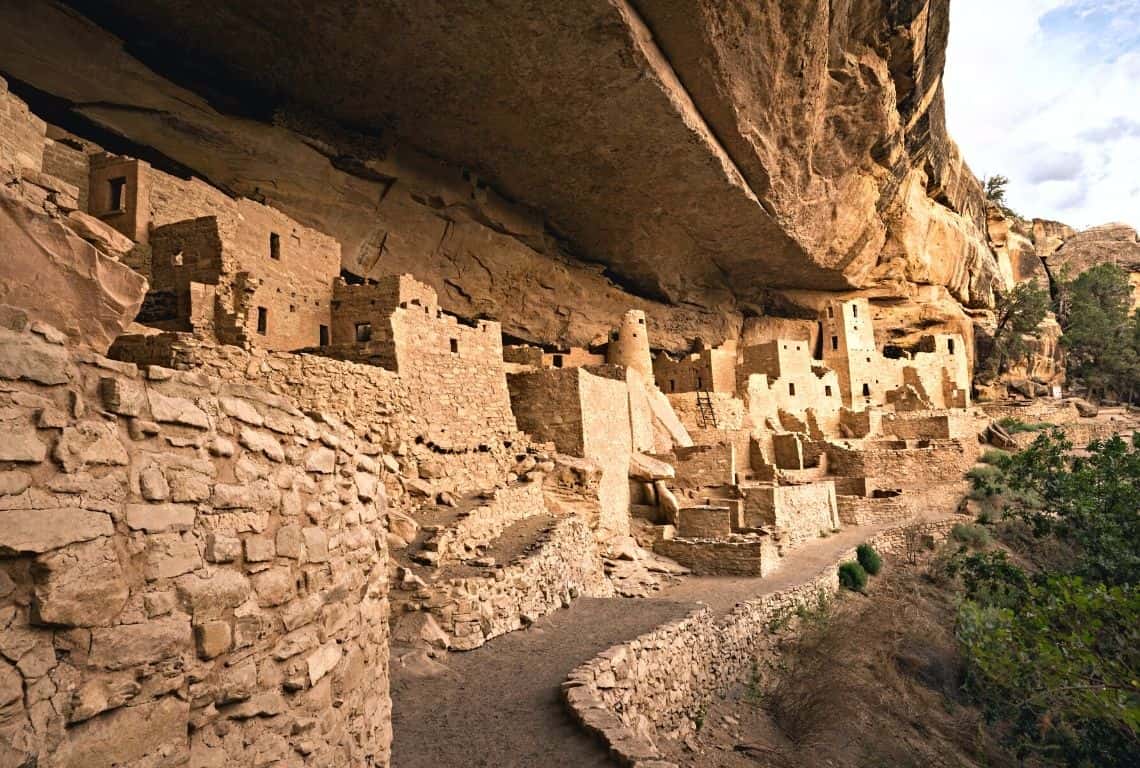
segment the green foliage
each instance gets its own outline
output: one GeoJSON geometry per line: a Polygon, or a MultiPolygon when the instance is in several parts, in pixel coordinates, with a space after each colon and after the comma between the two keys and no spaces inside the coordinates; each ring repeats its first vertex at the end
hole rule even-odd
{"type": "Polygon", "coordinates": [[[1010,291],[998,297],[996,308],[996,324],[994,334],[984,357],[978,364],[979,372],[986,377],[994,377],[1006,371],[1010,366],[1022,363],[1031,349],[1030,340],[1037,336],[1038,330],[1050,307],[1050,297],[1048,291],[1033,282],[1025,282],[1017,285],[1010,291]]]}
{"type": "Polygon", "coordinates": [[[995,204],[1006,215],[1012,217],[1021,218],[1007,205],[1006,198],[1006,188],[1009,182],[1008,178],[1000,174],[996,174],[983,180],[983,188],[986,199],[995,204]]]}
{"type": "Polygon", "coordinates": [[[992,718],[1010,723],[1012,738],[1021,756],[1033,754],[1064,765],[1105,767],[1133,765],[1140,746],[1140,625],[1140,592],[1132,587],[1088,583],[1076,576],[1059,576],[1029,584],[1016,606],[978,600],[966,601],[960,610],[956,634],[967,663],[967,689],[992,718]]]}
{"type": "Polygon", "coordinates": [[[975,524],[958,523],[953,526],[950,534],[952,539],[971,548],[983,548],[987,546],[991,543],[991,537],[988,531],[982,526],[975,524]]]}
{"type": "Polygon", "coordinates": [[[868,579],[867,573],[863,566],[858,562],[854,561],[847,561],[840,564],[838,570],[839,580],[841,587],[854,591],[861,592],[865,589],[868,579]]]}
{"type": "Polygon", "coordinates": [[[1061,343],[1065,347],[1067,372],[1072,378],[1085,384],[1091,393],[1124,395],[1131,398],[1140,375],[1140,319],[1130,316],[1132,290],[1126,272],[1115,264],[1104,263],[1087,270],[1074,280],[1064,283],[1060,291],[1058,313],[1063,332],[1061,343]]]}
{"type": "Polygon", "coordinates": [[[867,574],[873,576],[878,574],[882,568],[882,558],[869,543],[861,543],[856,550],[858,564],[861,565],[867,574]]]}
{"type": "Polygon", "coordinates": [[[1008,459],[1011,454],[1007,451],[995,448],[990,448],[984,452],[980,460],[982,463],[996,466],[1008,459]]]}
{"type": "Polygon", "coordinates": [[[1020,494],[1008,511],[1030,523],[1036,536],[1055,536],[1075,548],[1080,557],[1080,565],[1074,574],[1109,584],[1140,584],[1140,432],[1133,434],[1130,444],[1118,436],[1089,444],[1086,456],[1070,454],[1072,445],[1060,430],[1038,436],[1025,450],[1011,457],[1004,468],[1005,482],[1020,494]]]}
{"type": "Polygon", "coordinates": [[[1010,493],[1008,510],[1020,534],[1042,551],[1052,553],[1041,570],[1027,571],[1010,561],[1004,552],[960,553],[946,569],[961,580],[964,592],[955,633],[967,667],[967,692],[1002,726],[1022,758],[1033,758],[1041,764],[1079,767],[1135,765],[1140,749],[1140,554],[1140,432],[1128,443],[1118,437],[1089,444],[1086,455],[1071,454],[1072,446],[1059,430],[1039,435],[1029,448],[996,462],[1010,493]]]}

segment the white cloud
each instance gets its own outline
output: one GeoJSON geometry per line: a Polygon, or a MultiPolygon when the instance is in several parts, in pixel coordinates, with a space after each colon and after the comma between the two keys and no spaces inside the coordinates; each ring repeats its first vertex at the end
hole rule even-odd
{"type": "Polygon", "coordinates": [[[1109,221],[1125,221],[1140,228],[1140,197],[1136,178],[1140,173],[1140,0],[952,0],[950,45],[945,82],[949,128],[978,176],[1003,174],[1011,178],[1007,199],[1023,215],[1057,219],[1081,228],[1109,221]]]}

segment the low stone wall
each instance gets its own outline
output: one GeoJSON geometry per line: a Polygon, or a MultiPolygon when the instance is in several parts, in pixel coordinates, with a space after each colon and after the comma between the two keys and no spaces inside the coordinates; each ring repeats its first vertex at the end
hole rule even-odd
{"type": "Polygon", "coordinates": [[[845,495],[837,495],[838,516],[842,524],[859,526],[901,521],[913,517],[914,511],[903,495],[881,498],[845,495]]]}
{"type": "Polygon", "coordinates": [[[699,575],[764,576],[774,570],[779,560],[778,548],[772,537],[756,535],[748,537],[734,537],[730,539],[696,539],[675,537],[654,542],[653,548],[656,553],[674,560],[699,575]]]}
{"type": "Polygon", "coordinates": [[[1076,421],[1081,418],[1073,401],[1041,398],[1025,403],[994,402],[990,403],[980,403],[978,407],[992,420],[1000,420],[1004,418],[1010,418],[1027,423],[1047,423],[1060,425],[1076,421]]]}
{"type": "Polygon", "coordinates": [[[539,537],[530,553],[484,577],[452,579],[415,594],[412,603],[431,613],[449,639],[448,647],[452,650],[471,650],[500,635],[523,628],[538,618],[570,604],[578,596],[609,597],[613,595],[612,585],[605,577],[594,536],[583,520],[575,516],[560,519],[539,537]]]}
{"type": "Polygon", "coordinates": [[[436,552],[438,565],[457,561],[471,556],[477,546],[488,544],[513,523],[545,511],[542,484],[538,482],[521,482],[505,488],[495,489],[486,504],[474,508],[454,525],[444,528],[425,544],[424,548],[436,552]]]}
{"type": "Polygon", "coordinates": [[[827,444],[828,466],[833,475],[873,479],[876,487],[921,489],[931,485],[960,482],[966,471],[975,464],[980,453],[979,443],[973,439],[933,440],[927,445],[919,447],[889,447],[872,443],[863,446],[834,443],[827,444]]]}
{"type": "MultiPolygon", "coordinates": [[[[729,614],[716,615],[706,607],[697,608],[684,618],[663,625],[631,641],[613,646],[571,672],[562,686],[564,701],[577,723],[604,742],[621,765],[637,768],[676,768],[674,764],[663,761],[654,741],[662,732],[678,738],[695,731],[696,722],[715,696],[722,696],[750,671],[772,625],[802,606],[813,606],[838,591],[837,564],[855,557],[851,549],[801,585],[738,604],[729,614]]],[[[907,537],[932,539],[944,538],[955,519],[919,523],[887,530],[869,541],[881,553],[892,554],[905,551],[907,537]]]]}
{"type": "Polygon", "coordinates": [[[290,400],[202,375],[152,367],[143,378],[133,366],[47,342],[61,337],[0,330],[0,667],[0,764],[53,766],[264,765],[388,765],[391,730],[388,688],[388,578],[380,447],[343,428],[305,416],[290,400]]]}

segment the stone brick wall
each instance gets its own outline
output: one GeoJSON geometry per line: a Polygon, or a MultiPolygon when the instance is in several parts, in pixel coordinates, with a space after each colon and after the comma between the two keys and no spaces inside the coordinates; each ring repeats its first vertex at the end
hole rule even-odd
{"type": "Polygon", "coordinates": [[[581,403],[579,392],[579,369],[568,368],[512,374],[507,377],[512,406],[519,428],[530,434],[538,441],[554,443],[559,452],[574,456],[584,456],[584,439],[581,403]]]}
{"type": "Polygon", "coordinates": [[[780,531],[783,543],[794,544],[815,537],[839,527],[840,521],[834,482],[829,480],[796,485],[782,485],[745,487],[744,523],[747,527],[774,526],[780,531]]]}
{"type": "Polygon", "coordinates": [[[429,315],[410,307],[396,310],[391,319],[393,330],[398,373],[408,393],[413,415],[446,435],[449,440],[460,444],[513,433],[517,429],[510,398],[503,361],[501,328],[497,322],[480,321],[473,327],[462,323],[455,317],[438,312],[429,315]]]}
{"type": "Polygon", "coordinates": [[[915,513],[905,496],[898,496],[882,498],[848,495],[837,495],[838,516],[843,525],[871,525],[889,522],[896,522],[912,517],[915,513]]]}
{"type": "Polygon", "coordinates": [[[449,638],[449,649],[470,650],[482,645],[491,638],[523,628],[542,616],[564,607],[580,596],[609,597],[613,595],[612,584],[604,575],[594,536],[583,520],[577,517],[566,517],[558,520],[540,535],[530,553],[509,564],[494,569],[483,577],[459,578],[436,584],[425,595],[419,609],[431,612],[449,638]]]}
{"type": "Polygon", "coordinates": [[[909,488],[922,489],[934,485],[960,483],[965,473],[975,464],[980,451],[976,440],[961,440],[931,441],[929,446],[890,448],[871,442],[862,447],[848,447],[835,443],[829,443],[826,448],[829,471],[837,476],[874,478],[878,487],[909,488]]]}
{"type": "Polygon", "coordinates": [[[74,148],[63,142],[49,139],[45,142],[43,158],[43,171],[76,187],[78,191],[78,202],[79,210],[88,212],[89,157],[84,151],[74,148]]]}
{"type": "Polygon", "coordinates": [[[453,525],[444,528],[438,532],[423,547],[433,551],[438,555],[437,565],[443,565],[470,557],[479,546],[487,545],[502,534],[511,524],[545,511],[541,482],[520,482],[507,487],[493,490],[486,504],[475,507],[453,525]]]}
{"type": "Polygon", "coordinates": [[[657,455],[656,457],[674,466],[677,475],[670,485],[680,490],[694,490],[704,487],[730,484],[733,479],[733,458],[735,453],[731,442],[719,442],[715,444],[703,443],[691,447],[677,448],[672,453],[657,455]]]}
{"type": "Polygon", "coordinates": [[[770,536],[758,535],[734,540],[708,540],[676,538],[655,542],[653,548],[656,553],[672,559],[690,569],[695,575],[704,576],[720,575],[731,576],[758,577],[767,575],[775,569],[779,560],[777,545],[770,536]]]}
{"type": "MultiPolygon", "coordinates": [[[[667,623],[629,642],[613,646],[571,672],[561,687],[565,704],[579,725],[605,742],[620,765],[638,768],[676,768],[661,760],[655,742],[660,733],[679,738],[693,732],[712,698],[723,695],[752,669],[758,655],[766,649],[772,623],[786,619],[800,606],[812,607],[839,590],[836,565],[855,556],[851,549],[800,585],[738,604],[728,614],[718,615],[706,607],[698,608],[682,619],[667,623]]],[[[892,528],[871,538],[870,543],[883,554],[904,553],[908,535],[935,540],[944,538],[956,520],[948,519],[892,528]]]]}
{"type": "Polygon", "coordinates": [[[5,439],[0,445],[0,686],[6,714],[0,732],[0,764],[53,766],[260,765],[389,765],[390,705],[388,694],[388,580],[380,445],[332,422],[306,417],[290,399],[204,375],[152,368],[142,377],[134,366],[63,348],[31,334],[0,333],[0,412],[5,439]]]}
{"type": "Polygon", "coordinates": [[[28,168],[38,171],[43,170],[43,160],[46,124],[29,111],[25,103],[9,92],[7,82],[0,77],[0,170],[12,170],[28,168]]]}
{"type": "Polygon", "coordinates": [[[977,433],[974,428],[974,419],[964,410],[931,412],[889,413],[882,414],[882,429],[884,433],[904,440],[964,438],[977,433]]]}
{"type": "Polygon", "coordinates": [[[140,363],[164,364],[172,368],[198,370],[230,382],[246,383],[259,389],[292,398],[303,410],[324,413],[341,420],[359,434],[367,435],[401,457],[408,475],[415,476],[418,465],[430,462],[438,465],[447,482],[440,489],[455,491],[493,486],[501,480],[515,460],[516,449],[522,449],[526,442],[521,435],[444,433],[434,428],[430,408],[430,392],[413,399],[402,376],[378,367],[307,354],[293,354],[213,344],[183,333],[164,335],[121,337],[110,352],[115,358],[140,363]]]}

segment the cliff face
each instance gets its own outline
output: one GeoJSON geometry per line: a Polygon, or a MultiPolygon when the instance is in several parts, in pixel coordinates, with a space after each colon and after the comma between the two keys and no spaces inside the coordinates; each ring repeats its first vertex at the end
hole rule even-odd
{"type": "Polygon", "coordinates": [[[319,6],[288,0],[255,9],[216,0],[112,3],[0,3],[0,21],[17,32],[0,53],[0,70],[54,113],[53,120],[96,133],[110,146],[143,147],[227,190],[264,200],[341,240],[347,270],[374,275],[411,271],[438,289],[444,307],[461,315],[499,317],[510,335],[555,345],[595,342],[624,308],[646,310],[655,344],[681,350],[698,336],[712,343],[740,335],[743,317],[767,312],[774,291],[865,290],[911,302],[933,285],[945,312],[990,303],[998,267],[985,242],[982,191],[945,131],[941,82],[948,23],[948,0],[765,1],[575,0],[557,4],[520,0],[485,6],[392,0],[365,4],[336,0],[319,6]]]}

